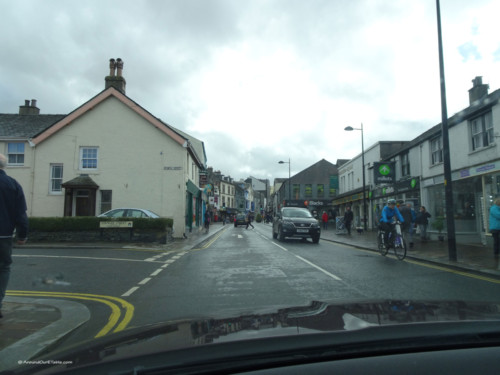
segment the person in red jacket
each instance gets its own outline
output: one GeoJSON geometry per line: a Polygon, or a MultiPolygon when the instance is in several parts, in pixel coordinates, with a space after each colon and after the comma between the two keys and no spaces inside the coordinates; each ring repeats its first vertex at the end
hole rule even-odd
{"type": "Polygon", "coordinates": [[[323,229],[325,229],[326,230],[328,226],[328,221],[329,217],[327,213],[325,212],[327,211],[323,211],[322,218],[323,225],[323,229]]]}

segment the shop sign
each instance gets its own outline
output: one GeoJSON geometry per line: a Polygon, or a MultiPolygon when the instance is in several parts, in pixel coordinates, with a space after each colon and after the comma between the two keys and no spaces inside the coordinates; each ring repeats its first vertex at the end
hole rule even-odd
{"type": "Polygon", "coordinates": [[[402,193],[408,191],[418,188],[419,188],[419,179],[417,178],[412,178],[406,180],[397,182],[396,185],[396,190],[398,193],[402,193]]]}
{"type": "Polygon", "coordinates": [[[373,164],[374,168],[374,180],[375,184],[390,183],[395,183],[395,162],[389,162],[381,163],[375,162],[373,164]]]}
{"type": "Polygon", "coordinates": [[[463,178],[464,178],[482,174],[489,172],[496,171],[500,169],[499,167],[497,167],[495,163],[488,163],[475,168],[468,168],[460,170],[458,179],[463,178]]]}
{"type": "Polygon", "coordinates": [[[328,205],[329,201],[325,201],[317,200],[316,201],[310,200],[303,203],[307,206],[313,206],[318,207],[328,205]]]}

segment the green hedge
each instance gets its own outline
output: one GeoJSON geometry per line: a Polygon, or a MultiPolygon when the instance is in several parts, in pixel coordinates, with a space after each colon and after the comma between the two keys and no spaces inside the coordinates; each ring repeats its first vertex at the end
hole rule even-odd
{"type": "Polygon", "coordinates": [[[100,230],[100,221],[133,221],[133,229],[140,229],[163,230],[167,228],[172,228],[173,224],[173,219],[163,218],[154,219],[142,218],[122,218],[116,219],[100,217],[29,217],[29,230],[32,231],[48,232],[67,231],[83,231],[100,230]]]}

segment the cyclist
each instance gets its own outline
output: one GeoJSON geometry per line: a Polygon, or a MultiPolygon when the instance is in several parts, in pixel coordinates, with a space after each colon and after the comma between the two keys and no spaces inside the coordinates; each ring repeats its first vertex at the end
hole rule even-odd
{"type": "Polygon", "coordinates": [[[389,233],[392,233],[392,239],[394,239],[396,235],[395,225],[393,223],[394,216],[396,216],[402,224],[404,221],[404,219],[396,206],[396,199],[389,199],[386,206],[383,208],[381,217],[380,222],[380,228],[384,233],[384,243],[388,248],[389,244],[388,237],[389,233]]]}

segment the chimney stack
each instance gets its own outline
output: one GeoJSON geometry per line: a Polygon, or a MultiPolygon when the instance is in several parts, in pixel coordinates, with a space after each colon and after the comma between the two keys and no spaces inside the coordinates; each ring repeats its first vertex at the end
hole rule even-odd
{"type": "Polygon", "coordinates": [[[110,59],[110,65],[109,63],[110,72],[109,76],[105,76],[105,89],[108,89],[109,87],[113,87],[122,93],[125,94],[126,81],[122,75],[123,67],[123,61],[120,57],[116,61],[114,59],[110,59]]]}
{"type": "Polygon", "coordinates": [[[489,85],[485,84],[482,83],[482,78],[481,76],[477,76],[472,80],[473,86],[469,91],[469,99],[470,105],[488,95],[489,85]]]}
{"type": "Polygon", "coordinates": [[[34,99],[32,99],[30,105],[30,100],[25,100],[25,105],[23,106],[19,106],[19,115],[39,115],[40,113],[40,109],[36,107],[36,102],[38,102],[34,99]]]}

